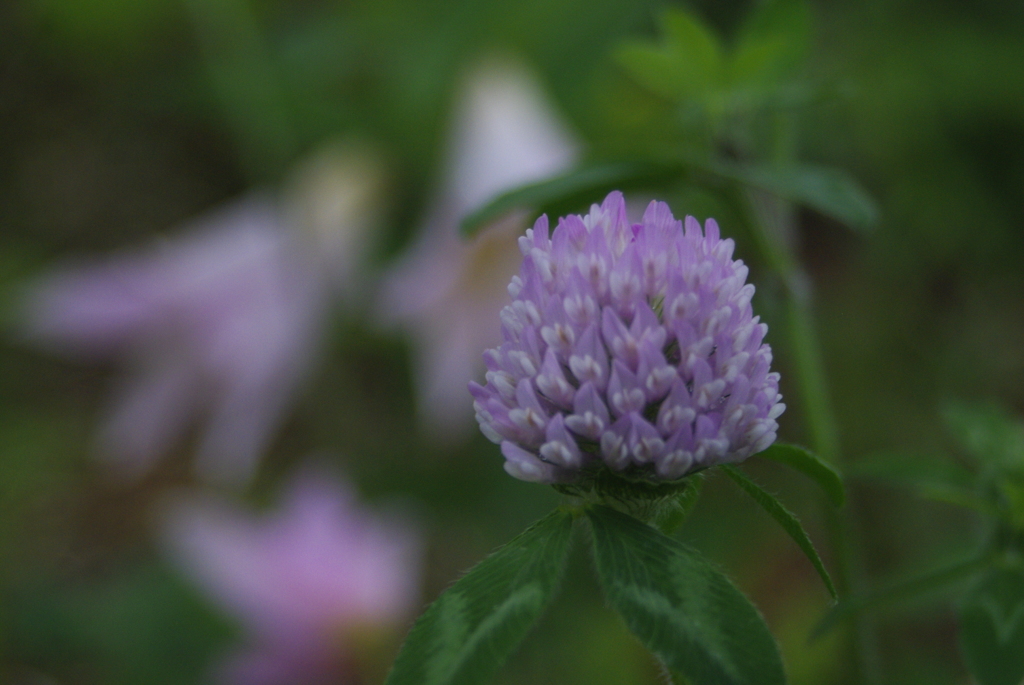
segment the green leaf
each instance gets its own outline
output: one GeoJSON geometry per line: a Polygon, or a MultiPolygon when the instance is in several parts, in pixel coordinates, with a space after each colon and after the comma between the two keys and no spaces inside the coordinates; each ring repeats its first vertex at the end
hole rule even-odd
{"type": "Polygon", "coordinates": [[[949,402],[944,409],[943,416],[947,426],[969,454],[982,463],[1024,471],[1024,425],[1003,408],[993,403],[973,404],[958,402],[949,402]]]}
{"type": "Polygon", "coordinates": [[[1024,570],[1017,568],[994,568],[983,576],[967,597],[961,612],[960,644],[968,669],[980,685],[1019,685],[1024,679],[1024,570]]]}
{"type": "Polygon", "coordinates": [[[733,466],[721,464],[720,468],[763,507],[784,529],[798,545],[811,562],[826,586],[833,599],[837,599],[837,591],[825,567],[808,536],[796,516],[789,511],[773,496],[763,489],[733,466]]]}
{"type": "Polygon", "coordinates": [[[838,169],[806,165],[793,165],[773,167],[733,164],[717,164],[714,171],[722,176],[770,192],[788,200],[805,205],[854,229],[865,231],[874,227],[878,220],[878,210],[873,200],[857,183],[844,172],[838,169]]]}
{"type": "Polygon", "coordinates": [[[707,84],[697,74],[670,51],[642,42],[637,41],[623,43],[614,53],[615,60],[638,84],[655,94],[673,102],[696,97],[707,89],[707,84]]]}
{"type": "Polygon", "coordinates": [[[773,85],[790,76],[802,65],[808,55],[812,30],[811,16],[807,3],[802,0],[767,0],[760,3],[748,16],[740,30],[731,66],[732,80],[736,83],[750,83],[764,85],[773,85]]]}
{"type": "Polygon", "coordinates": [[[715,82],[722,65],[722,49],[717,35],[693,14],[680,8],[668,8],[662,16],[661,27],[665,35],[665,43],[680,60],[686,63],[707,83],[715,82]]]}
{"type": "Polygon", "coordinates": [[[722,50],[717,36],[696,17],[683,10],[674,8],[666,11],[661,20],[662,40],[659,45],[638,41],[624,43],[615,53],[616,60],[639,83],[653,92],[674,101],[698,97],[720,83],[722,68],[722,50]]]}
{"type": "Polygon", "coordinates": [[[463,235],[469,236],[493,221],[516,209],[532,209],[538,214],[546,212],[559,217],[561,208],[567,207],[569,212],[588,205],[592,202],[599,201],[608,191],[654,184],[674,179],[685,173],[683,165],[643,161],[630,161],[599,164],[582,168],[542,181],[515,189],[498,196],[463,219],[461,227],[463,235]]]}
{"type": "Polygon", "coordinates": [[[1006,517],[1011,526],[1017,530],[1024,531],[1024,478],[1015,474],[1007,474],[998,484],[998,488],[1006,505],[1006,517]]]}
{"type": "Polygon", "coordinates": [[[916,488],[934,486],[962,487],[976,482],[976,475],[942,455],[924,455],[891,451],[883,451],[870,454],[846,465],[847,475],[854,478],[876,480],[899,486],[916,488]]]}
{"type": "Polygon", "coordinates": [[[917,489],[920,497],[941,503],[970,509],[994,518],[1001,518],[1003,513],[996,504],[982,497],[975,492],[966,488],[940,485],[925,485],[917,489]]]}
{"type": "Polygon", "coordinates": [[[435,601],[416,622],[406,640],[386,681],[387,685],[469,685],[485,682],[512,652],[552,598],[565,564],[573,518],[569,512],[556,510],[474,567],[435,601]]]}
{"type": "Polygon", "coordinates": [[[845,501],[845,492],[842,478],[837,470],[831,465],[805,448],[796,445],[776,442],[756,456],[779,462],[801,472],[815,481],[825,492],[834,506],[841,507],[845,501]]]}
{"type": "Polygon", "coordinates": [[[812,638],[819,637],[838,623],[859,613],[893,605],[936,593],[970,577],[990,564],[991,556],[986,553],[973,556],[950,565],[945,565],[914,576],[893,582],[884,587],[868,592],[843,599],[826,614],[812,633],[812,638]]]}
{"type": "Polygon", "coordinates": [[[856,478],[880,480],[895,485],[911,488],[922,498],[972,509],[989,516],[998,517],[1002,515],[995,504],[979,495],[977,486],[978,478],[976,474],[942,456],[926,456],[889,451],[872,454],[851,464],[848,468],[850,475],[856,478]]]}
{"type": "Polygon", "coordinates": [[[605,506],[597,505],[586,510],[593,529],[597,568],[609,602],[623,617],[629,629],[672,670],[680,673],[694,685],[780,685],[786,682],[783,667],[776,644],[758,611],[740,591],[699,553],[633,518],[605,506]]]}
{"type": "Polygon", "coordinates": [[[657,516],[654,523],[658,530],[667,535],[671,535],[681,527],[688,517],[698,500],[703,487],[705,475],[702,471],[691,475],[687,478],[688,486],[676,497],[672,499],[657,516]]]}

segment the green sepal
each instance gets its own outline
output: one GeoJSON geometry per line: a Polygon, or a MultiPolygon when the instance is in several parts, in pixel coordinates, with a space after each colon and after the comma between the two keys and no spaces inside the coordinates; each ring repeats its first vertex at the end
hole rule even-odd
{"type": "Polygon", "coordinates": [[[698,552],[627,515],[602,505],[587,507],[587,516],[592,528],[597,569],[609,603],[622,615],[629,629],[673,671],[683,675],[693,685],[781,685],[786,682],[782,661],[776,644],[757,609],[729,580],[698,552]]]}
{"type": "Polygon", "coordinates": [[[486,682],[513,651],[554,596],[564,568],[571,535],[573,516],[570,512],[558,509],[535,524],[478,564],[440,596],[418,619],[409,634],[386,681],[386,685],[473,685],[486,682]]]}
{"type": "Polygon", "coordinates": [[[811,562],[826,586],[833,599],[838,599],[838,593],[821,559],[806,532],[795,515],[788,510],[782,503],[733,466],[721,464],[720,468],[745,491],[775,519],[797,544],[811,562]]]}
{"type": "Polygon", "coordinates": [[[658,513],[654,520],[654,524],[663,534],[670,535],[677,531],[686,521],[697,502],[702,491],[705,477],[703,472],[691,474],[687,479],[690,485],[675,497],[669,500],[658,513]]]}

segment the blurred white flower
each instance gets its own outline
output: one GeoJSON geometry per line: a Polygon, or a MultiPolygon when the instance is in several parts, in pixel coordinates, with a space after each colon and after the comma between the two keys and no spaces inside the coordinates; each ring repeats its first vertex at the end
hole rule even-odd
{"type": "Polygon", "coordinates": [[[354,682],[370,656],[366,651],[403,625],[417,601],[422,550],[420,540],[407,523],[373,514],[360,508],[348,487],[319,472],[304,471],[287,487],[279,509],[259,515],[220,499],[191,495],[172,501],[163,512],[161,537],[169,556],[211,601],[243,626],[250,640],[244,648],[224,660],[216,670],[216,681],[240,685],[273,685],[354,682]]]}
{"type": "Polygon", "coordinates": [[[30,287],[25,303],[27,336],[41,344],[75,356],[120,362],[124,369],[98,441],[98,455],[127,478],[146,473],[159,458],[180,444],[192,424],[201,418],[204,424],[198,436],[197,472],[206,480],[240,486],[248,481],[314,356],[332,294],[355,289],[368,225],[373,222],[381,175],[375,160],[356,150],[328,147],[301,168],[280,201],[256,194],[211,212],[162,244],[107,258],[57,268],[30,287]]]}
{"type": "Polygon", "coordinates": [[[516,62],[487,63],[470,74],[463,87],[453,122],[447,171],[437,199],[409,254],[385,276],[377,311],[383,324],[405,328],[413,339],[418,414],[423,427],[436,437],[451,440],[467,437],[473,422],[471,404],[466,398],[466,386],[482,367],[480,351],[499,342],[499,334],[487,321],[493,321],[508,298],[506,287],[521,258],[515,241],[526,227],[526,216],[516,212],[494,222],[468,241],[459,237],[459,221],[496,194],[567,170],[577,157],[577,144],[558,119],[530,73],[516,62]]]}

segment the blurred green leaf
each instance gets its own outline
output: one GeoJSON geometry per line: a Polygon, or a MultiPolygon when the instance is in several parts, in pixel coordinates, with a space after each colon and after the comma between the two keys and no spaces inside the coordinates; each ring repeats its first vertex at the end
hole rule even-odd
{"type": "Polygon", "coordinates": [[[812,32],[812,24],[808,4],[802,0],[767,0],[759,3],[748,15],[740,30],[731,65],[731,79],[736,84],[749,83],[767,86],[774,85],[789,77],[802,65],[808,54],[812,32]]]}
{"type": "Polygon", "coordinates": [[[514,210],[528,208],[538,213],[548,213],[553,216],[559,216],[559,208],[567,206],[572,210],[581,205],[585,206],[594,201],[600,201],[607,192],[618,189],[624,189],[662,182],[678,177],[686,171],[684,165],[645,161],[629,161],[600,164],[581,168],[553,178],[517,188],[495,198],[463,219],[461,229],[463,235],[470,236],[491,222],[514,210]]]}
{"type": "Polygon", "coordinates": [[[842,478],[835,468],[807,449],[796,445],[776,442],[757,456],[779,462],[799,471],[814,480],[825,492],[834,506],[841,507],[845,501],[845,492],[842,478]]]}
{"type": "Polygon", "coordinates": [[[847,468],[850,475],[857,478],[878,480],[914,490],[919,497],[975,510],[990,516],[999,517],[1001,513],[994,503],[980,496],[976,490],[977,478],[975,474],[942,456],[924,456],[894,452],[880,452],[854,462],[847,468]]]}
{"type": "Polygon", "coordinates": [[[733,466],[721,464],[720,468],[745,491],[775,519],[798,545],[811,562],[826,586],[833,599],[837,599],[838,595],[835,587],[811,540],[795,515],[773,496],[762,488],[733,466]]]}
{"type": "Polygon", "coordinates": [[[975,474],[946,457],[939,455],[929,456],[891,451],[883,451],[874,453],[849,463],[846,467],[847,475],[854,478],[877,480],[904,487],[948,486],[961,488],[976,481],[975,474]]]}
{"type": "Polygon", "coordinates": [[[994,568],[986,574],[970,592],[961,611],[960,644],[967,666],[979,685],[1019,685],[1024,679],[1024,570],[1017,568],[994,568]]]}
{"type": "Polygon", "coordinates": [[[624,618],[631,631],[671,669],[682,674],[694,685],[778,685],[786,682],[777,646],[762,618],[751,602],[699,553],[633,518],[605,506],[590,507],[587,513],[593,529],[597,568],[609,602],[624,618]]]}
{"type": "Polygon", "coordinates": [[[852,178],[839,169],[806,165],[794,165],[773,167],[748,164],[718,164],[713,168],[719,175],[775,194],[783,198],[806,206],[839,221],[852,228],[863,231],[873,228],[878,220],[878,210],[873,200],[852,178]]]}
{"type": "Polygon", "coordinates": [[[265,41],[262,29],[249,3],[244,0],[185,0],[184,4],[194,25],[213,95],[218,99],[227,129],[234,137],[237,151],[253,180],[277,179],[284,167],[295,155],[298,143],[289,99],[282,85],[283,76],[265,41]]]}
{"type": "Polygon", "coordinates": [[[60,682],[77,682],[83,671],[92,674],[88,681],[122,685],[149,683],[156,685],[182,685],[200,682],[209,664],[235,638],[235,631],[170,569],[154,561],[119,567],[105,577],[70,583],[40,577],[18,586],[5,605],[5,622],[10,629],[9,656],[16,662],[50,665],[60,682]]]}
{"type": "Polygon", "coordinates": [[[918,575],[895,581],[881,588],[843,599],[826,614],[812,633],[813,639],[827,632],[838,623],[861,612],[870,611],[915,599],[949,588],[955,584],[974,575],[991,563],[991,555],[985,552],[954,563],[929,570],[918,575]]]}
{"type": "Polygon", "coordinates": [[[1009,474],[999,482],[998,487],[1008,509],[1008,518],[1011,525],[1018,530],[1024,531],[1024,479],[1009,474]]]}
{"type": "Polygon", "coordinates": [[[668,8],[661,19],[661,27],[665,35],[665,43],[681,60],[691,65],[691,70],[700,71],[694,76],[711,84],[717,80],[722,64],[722,49],[717,35],[693,14],[681,8],[668,8]]]}
{"type": "Polygon", "coordinates": [[[388,685],[468,685],[485,682],[516,647],[553,597],[561,577],[569,545],[573,516],[565,511],[557,510],[535,524],[477,565],[440,596],[416,622],[404,644],[386,681],[388,685]]]}
{"type": "MultiPolygon", "coordinates": [[[[54,34],[63,46],[91,48],[87,58],[138,60],[140,55],[160,44],[152,39],[169,25],[181,18],[176,0],[78,0],[72,3],[61,0],[29,0],[19,3],[19,10],[46,22],[48,34],[54,34]]],[[[80,51],[75,56],[80,59],[87,56],[80,51]]]]}
{"type": "Polygon", "coordinates": [[[1003,512],[992,502],[982,497],[975,492],[966,488],[946,485],[933,484],[920,486],[917,494],[923,498],[946,504],[970,509],[995,518],[1003,518],[1003,512]]]}
{"type": "Polygon", "coordinates": [[[949,402],[944,409],[943,416],[947,426],[969,454],[983,464],[992,464],[1024,471],[1024,425],[996,404],[971,404],[960,402],[949,402]]]}
{"type": "Polygon", "coordinates": [[[653,92],[674,101],[697,97],[720,84],[723,59],[718,37],[695,16],[681,9],[673,8],[666,11],[661,20],[662,38],[660,46],[645,42],[627,42],[616,51],[616,59],[636,81],[653,92]]]}
{"type": "Polygon", "coordinates": [[[615,51],[614,58],[627,72],[640,85],[658,95],[673,100],[679,98],[682,92],[691,95],[698,90],[692,83],[687,83],[687,74],[680,68],[675,55],[664,49],[644,42],[632,41],[624,44],[615,51]]]}

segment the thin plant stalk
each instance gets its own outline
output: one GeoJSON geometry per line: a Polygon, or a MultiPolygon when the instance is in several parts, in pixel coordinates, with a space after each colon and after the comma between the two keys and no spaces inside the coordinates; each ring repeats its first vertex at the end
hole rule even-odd
{"type": "MultiPolygon", "coordinates": [[[[784,317],[791,358],[795,369],[810,448],[825,459],[837,464],[842,461],[836,420],[831,404],[818,335],[814,319],[810,282],[795,257],[787,239],[792,234],[794,210],[791,204],[777,197],[770,202],[759,202],[755,193],[739,191],[743,194],[740,205],[745,209],[756,247],[763,261],[780,279],[783,285],[784,317]]],[[[848,595],[862,589],[863,570],[855,512],[852,503],[841,511],[823,500],[822,508],[830,543],[837,560],[836,584],[841,595],[848,595]]],[[[850,645],[853,655],[853,680],[864,685],[876,685],[882,681],[877,639],[873,623],[868,617],[861,615],[854,618],[850,645]]],[[[784,164],[793,158],[791,127],[781,120],[776,130],[775,143],[772,153],[777,163],[784,164]]]]}

